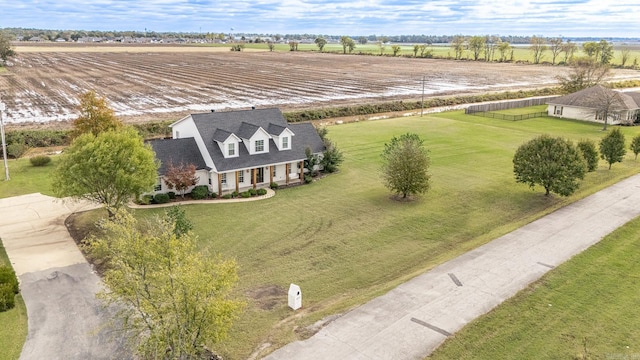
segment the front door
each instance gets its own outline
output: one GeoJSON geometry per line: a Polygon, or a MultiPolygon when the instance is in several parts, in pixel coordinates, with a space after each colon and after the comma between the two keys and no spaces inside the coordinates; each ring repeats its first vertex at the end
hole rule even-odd
{"type": "Polygon", "coordinates": [[[255,176],[256,180],[256,184],[265,182],[264,181],[264,168],[260,167],[261,168],[253,169],[254,172],[256,172],[255,176]]]}

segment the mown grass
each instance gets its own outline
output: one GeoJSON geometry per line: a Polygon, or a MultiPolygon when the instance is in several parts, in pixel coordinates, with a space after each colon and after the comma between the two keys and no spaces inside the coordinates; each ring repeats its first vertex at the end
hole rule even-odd
{"type": "MultiPolygon", "coordinates": [[[[16,306],[12,309],[4,312],[0,312],[0,350],[0,360],[15,360],[19,358],[27,333],[27,314],[24,302],[20,294],[16,295],[16,306]]],[[[11,264],[0,239],[0,265],[6,265],[10,266],[11,264]]]]}
{"type": "Polygon", "coordinates": [[[530,113],[545,112],[547,111],[547,105],[541,105],[537,106],[533,106],[525,108],[518,108],[501,110],[493,111],[491,112],[498,113],[508,115],[521,115],[530,113]]]}
{"type": "Polygon", "coordinates": [[[14,159],[9,159],[8,161],[10,180],[6,182],[3,162],[0,159],[0,165],[1,169],[0,176],[0,198],[4,198],[9,197],[39,192],[43,194],[53,196],[52,181],[51,173],[57,162],[57,156],[51,156],[52,161],[48,165],[41,167],[35,167],[31,165],[28,158],[14,159]]]}
{"type": "MultiPolygon", "coordinates": [[[[340,172],[306,186],[279,190],[277,196],[262,202],[184,206],[188,217],[193,221],[202,246],[237,260],[240,266],[238,294],[248,298],[248,307],[231,332],[228,341],[217,349],[230,359],[246,358],[259,345],[266,342],[278,346],[306,335],[304,327],[327,315],[343,311],[384,293],[398,284],[443,262],[493,239],[556,209],[638,172],[640,165],[629,154],[623,163],[617,164],[609,171],[603,163],[595,173],[589,174],[576,194],[568,198],[545,197],[542,190],[531,191],[527,186],[515,183],[512,172],[512,155],[520,144],[542,133],[579,140],[585,138],[598,139],[603,136],[601,125],[560,119],[540,118],[516,122],[468,116],[459,111],[439,115],[363,122],[331,127],[328,134],[344,152],[345,161],[340,172]],[[391,137],[407,132],[417,132],[431,152],[433,186],[428,194],[411,202],[395,202],[381,183],[379,175],[380,153],[391,137]],[[302,287],[304,309],[294,313],[286,307],[286,290],[292,281],[302,287]]],[[[148,216],[163,210],[137,210],[138,216],[148,216]]],[[[622,128],[629,137],[640,132],[640,128],[622,128]]]]}
{"type": "Polygon", "coordinates": [[[484,316],[472,322],[444,343],[427,359],[634,359],[640,357],[640,319],[638,290],[640,286],[640,263],[637,258],[640,248],[640,219],[639,217],[606,237],[600,242],[549,273],[536,282],[484,316]]]}

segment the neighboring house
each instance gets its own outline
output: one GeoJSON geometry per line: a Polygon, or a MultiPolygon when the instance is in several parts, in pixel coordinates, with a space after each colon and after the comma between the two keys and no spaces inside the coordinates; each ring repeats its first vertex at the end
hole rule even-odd
{"type": "Polygon", "coordinates": [[[597,85],[565,96],[559,97],[548,101],[548,115],[556,117],[583,120],[604,123],[604,117],[606,112],[610,124],[629,124],[638,121],[638,117],[640,113],[640,93],[636,92],[621,92],[608,89],[600,85],[597,85]]]}
{"type": "Polygon", "coordinates": [[[307,157],[305,151],[308,147],[313,154],[321,156],[325,148],[323,142],[313,125],[309,123],[295,124],[288,124],[278,108],[203,113],[190,115],[170,125],[173,139],[155,140],[149,142],[161,164],[158,182],[153,193],[165,193],[170,191],[162,177],[171,161],[172,165],[191,164],[196,166],[199,185],[207,185],[210,191],[220,194],[243,191],[249,188],[269,187],[271,183],[287,185],[304,181],[304,161],[307,157]]]}

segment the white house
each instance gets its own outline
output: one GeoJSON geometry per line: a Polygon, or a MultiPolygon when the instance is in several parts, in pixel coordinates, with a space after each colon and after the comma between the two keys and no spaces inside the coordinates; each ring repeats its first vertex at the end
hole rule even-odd
{"type": "Polygon", "coordinates": [[[302,181],[304,177],[304,161],[307,157],[305,152],[308,147],[313,154],[321,155],[326,148],[313,125],[308,123],[288,124],[278,108],[235,111],[202,113],[189,115],[170,125],[172,129],[172,139],[154,140],[149,142],[161,163],[158,182],[154,190],[155,193],[165,193],[170,191],[163,179],[167,164],[195,164],[199,180],[198,185],[207,185],[210,191],[220,194],[243,191],[249,188],[269,187],[271,183],[287,185],[302,181]]]}
{"type": "Polygon", "coordinates": [[[636,92],[621,92],[608,89],[600,85],[597,85],[565,96],[558,97],[547,102],[548,106],[548,115],[556,117],[583,120],[604,123],[604,117],[606,112],[610,124],[629,124],[637,121],[640,113],[640,93],[636,92]]]}

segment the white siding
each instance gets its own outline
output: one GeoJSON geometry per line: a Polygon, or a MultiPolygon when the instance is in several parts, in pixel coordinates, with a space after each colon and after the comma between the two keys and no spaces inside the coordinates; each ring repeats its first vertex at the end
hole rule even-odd
{"type": "Polygon", "coordinates": [[[203,140],[194,123],[192,118],[190,116],[172,125],[173,138],[175,139],[178,134],[180,138],[186,138],[193,137],[195,140],[199,150],[202,155],[206,165],[211,168],[215,169],[215,166],[207,149],[203,140]]]}
{"type": "Polygon", "coordinates": [[[248,140],[249,142],[249,153],[252,155],[257,153],[256,150],[256,141],[262,140],[264,145],[263,151],[258,153],[269,153],[269,149],[270,137],[264,130],[260,129],[248,140]]]}

